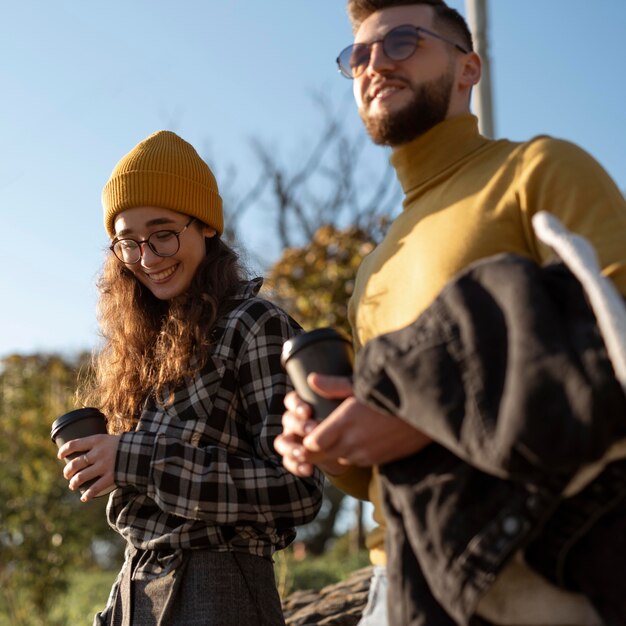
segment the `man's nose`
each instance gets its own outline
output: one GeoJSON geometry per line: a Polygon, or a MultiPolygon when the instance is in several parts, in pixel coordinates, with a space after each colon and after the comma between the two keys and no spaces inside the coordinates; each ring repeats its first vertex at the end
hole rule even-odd
{"type": "Polygon", "coordinates": [[[369,62],[367,68],[368,72],[380,73],[393,68],[395,62],[387,56],[384,50],[382,42],[376,42],[371,45],[369,62]]]}

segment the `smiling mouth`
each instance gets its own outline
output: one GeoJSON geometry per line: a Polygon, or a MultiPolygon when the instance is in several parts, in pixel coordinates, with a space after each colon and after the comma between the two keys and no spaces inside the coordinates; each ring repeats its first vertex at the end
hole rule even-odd
{"type": "Polygon", "coordinates": [[[370,89],[370,93],[367,99],[368,104],[377,100],[383,100],[402,90],[406,89],[407,85],[404,81],[397,79],[392,80],[388,79],[385,81],[380,83],[372,89],[370,89]]]}
{"type": "Polygon", "coordinates": [[[372,99],[376,100],[377,99],[383,99],[401,90],[403,87],[389,86],[390,87],[385,87],[377,91],[372,99]]]}
{"type": "Polygon", "coordinates": [[[178,267],[178,263],[160,272],[148,274],[146,272],[146,276],[153,282],[162,282],[166,280],[171,276],[172,276],[178,267]]]}

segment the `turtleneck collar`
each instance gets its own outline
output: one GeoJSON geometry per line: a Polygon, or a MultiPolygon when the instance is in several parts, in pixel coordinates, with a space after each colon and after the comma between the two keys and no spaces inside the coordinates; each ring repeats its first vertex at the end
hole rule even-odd
{"type": "Polygon", "coordinates": [[[476,116],[468,113],[445,120],[411,142],[399,146],[394,149],[390,159],[404,192],[415,191],[417,187],[429,181],[480,148],[488,144],[490,140],[480,134],[478,130],[478,121],[476,116]]]}

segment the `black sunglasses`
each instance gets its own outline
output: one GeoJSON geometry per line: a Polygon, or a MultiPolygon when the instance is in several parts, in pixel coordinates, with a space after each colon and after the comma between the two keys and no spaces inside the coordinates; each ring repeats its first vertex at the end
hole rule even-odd
{"type": "Polygon", "coordinates": [[[347,78],[352,79],[358,77],[369,66],[372,46],[377,43],[382,43],[383,51],[388,58],[395,61],[402,61],[407,59],[415,53],[421,38],[425,34],[450,44],[463,53],[468,53],[468,50],[451,40],[427,29],[410,25],[400,25],[387,32],[383,38],[369,43],[355,43],[345,48],[339,55],[336,60],[340,73],[347,78]]]}

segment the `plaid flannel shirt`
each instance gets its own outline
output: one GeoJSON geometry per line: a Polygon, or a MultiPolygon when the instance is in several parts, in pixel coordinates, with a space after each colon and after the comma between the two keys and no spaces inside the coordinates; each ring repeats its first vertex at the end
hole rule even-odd
{"type": "MultiPolygon", "coordinates": [[[[218,322],[212,334],[215,338],[207,364],[192,380],[174,392],[173,402],[164,406],[148,399],[135,431],[121,435],[116,459],[115,480],[118,487],[110,496],[107,511],[109,524],[128,541],[130,552],[155,551],[159,559],[180,556],[182,549],[207,548],[218,551],[235,550],[266,557],[289,544],[295,536],[294,526],[312,521],[321,506],[323,477],[319,472],[309,478],[296,477],[285,470],[273,447],[273,440],[281,430],[282,400],[290,385],[279,360],[283,342],[298,333],[300,328],[283,310],[257,296],[262,280],[243,283],[234,308],[218,322]]],[[[152,574],[158,574],[159,567],[152,567],[152,574]]]]}

